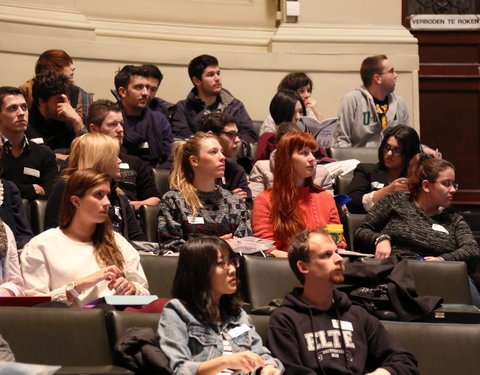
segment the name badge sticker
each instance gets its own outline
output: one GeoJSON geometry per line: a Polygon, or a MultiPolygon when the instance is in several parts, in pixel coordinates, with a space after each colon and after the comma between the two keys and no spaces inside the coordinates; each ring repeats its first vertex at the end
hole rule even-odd
{"type": "Polygon", "coordinates": [[[120,163],[119,166],[120,169],[128,169],[130,168],[128,163],[120,163]]]}
{"type": "Polygon", "coordinates": [[[188,216],[187,219],[190,225],[191,224],[204,224],[204,218],[199,216],[198,217],[188,216]]]}
{"type": "Polygon", "coordinates": [[[372,182],[371,183],[371,188],[374,189],[382,189],[384,187],[384,183],[378,182],[379,181],[374,181],[372,182]]]}
{"type": "Polygon", "coordinates": [[[139,148],[144,149],[149,149],[149,145],[148,142],[143,142],[145,143],[141,143],[139,146],[139,148]]]}
{"type": "Polygon", "coordinates": [[[231,330],[228,331],[228,334],[233,338],[235,338],[250,330],[250,328],[247,324],[243,324],[239,326],[231,329],[231,330]]]}
{"type": "MultiPolygon", "coordinates": [[[[340,323],[342,330],[351,331],[353,331],[353,326],[351,322],[345,321],[340,321],[340,323]]],[[[336,319],[332,319],[332,327],[338,329],[339,327],[339,321],[336,319]]]]}
{"type": "Polygon", "coordinates": [[[44,144],[44,142],[43,138],[39,137],[40,138],[32,138],[29,140],[37,144],[44,144]]]}
{"type": "Polygon", "coordinates": [[[32,176],[38,178],[40,177],[40,171],[31,168],[25,167],[23,172],[25,176],[26,175],[32,176]]]}
{"type": "Polygon", "coordinates": [[[432,229],[436,231],[442,232],[448,234],[450,233],[441,225],[435,223],[432,225],[432,229]]]}

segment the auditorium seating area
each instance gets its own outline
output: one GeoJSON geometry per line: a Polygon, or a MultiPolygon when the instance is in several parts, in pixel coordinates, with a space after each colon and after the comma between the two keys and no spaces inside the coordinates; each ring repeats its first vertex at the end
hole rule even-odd
{"type": "MultiPolygon", "coordinates": [[[[63,365],[58,373],[67,374],[132,374],[133,372],[115,364],[112,355],[113,344],[129,327],[150,327],[155,330],[158,324],[159,314],[111,311],[104,315],[103,310],[61,309],[45,308],[1,307],[0,312],[0,329],[20,362],[63,365]]],[[[399,340],[404,347],[416,356],[421,374],[450,375],[455,372],[464,375],[478,375],[478,357],[480,353],[480,324],[416,323],[382,321],[383,325],[399,340]]],[[[261,337],[265,340],[269,317],[264,315],[250,315],[251,319],[261,337]]]]}

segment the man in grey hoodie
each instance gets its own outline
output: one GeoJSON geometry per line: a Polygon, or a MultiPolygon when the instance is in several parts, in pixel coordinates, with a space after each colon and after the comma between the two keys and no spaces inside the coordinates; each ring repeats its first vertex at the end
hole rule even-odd
{"type": "Polygon", "coordinates": [[[410,126],[409,114],[404,100],[394,93],[396,82],[398,75],[393,66],[385,55],[369,56],[362,63],[360,74],[363,82],[363,86],[352,91],[345,96],[340,104],[334,147],[378,147],[381,141],[381,133],[385,128],[401,124],[410,126]]]}

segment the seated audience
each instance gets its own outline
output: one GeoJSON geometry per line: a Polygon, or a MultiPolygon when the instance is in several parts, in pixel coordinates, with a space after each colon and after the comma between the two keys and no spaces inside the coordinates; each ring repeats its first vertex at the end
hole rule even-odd
{"type": "MultiPolygon", "coordinates": [[[[263,191],[272,187],[273,183],[273,171],[274,167],[276,150],[273,150],[268,160],[258,160],[253,167],[249,177],[248,185],[252,192],[254,198],[263,191]]],[[[321,165],[316,165],[314,173],[314,183],[333,195],[332,179],[327,169],[321,165]]],[[[287,133],[294,132],[301,132],[300,128],[295,124],[290,122],[283,122],[276,129],[276,144],[281,138],[281,137],[287,133]]]]}
{"type": "Polygon", "coordinates": [[[24,283],[20,269],[19,261],[17,252],[17,248],[14,235],[11,229],[0,218],[0,297],[5,296],[24,296],[24,283]]]}
{"type": "MultiPolygon", "coordinates": [[[[120,161],[118,157],[119,151],[119,145],[117,140],[100,133],[87,133],[74,140],[69,158],[69,166],[62,173],[65,178],[59,179],[54,186],[47,203],[45,218],[45,225],[46,229],[58,227],[59,221],[61,198],[65,190],[66,182],[70,175],[77,170],[90,168],[100,173],[104,173],[113,178],[120,177],[119,167],[120,161]]],[[[111,181],[110,202],[108,213],[111,222],[115,232],[122,234],[127,240],[142,241],[147,240],[141,230],[138,221],[125,193],[111,181]]]]}
{"type": "MultiPolygon", "coordinates": [[[[478,263],[480,255],[479,247],[468,225],[462,217],[450,208],[453,198],[458,186],[455,182],[454,166],[446,160],[430,158],[424,154],[419,154],[411,160],[408,172],[408,193],[397,191],[390,193],[372,207],[355,233],[355,246],[365,251],[374,252],[376,258],[385,258],[393,254],[432,261],[466,261],[470,272],[474,271],[478,263]]],[[[480,306],[480,298],[475,286],[471,285],[472,295],[475,305],[480,306]]]]}
{"type": "Polygon", "coordinates": [[[334,285],[344,282],[342,257],[338,255],[336,246],[326,231],[318,229],[300,232],[293,237],[288,250],[288,258],[291,269],[303,286],[286,295],[281,305],[272,315],[269,322],[268,342],[273,354],[281,360],[288,374],[328,374],[345,375],[349,374],[382,375],[415,375],[419,374],[415,357],[400,346],[377,319],[362,307],[353,305],[346,294],[335,289],[334,285]]]}
{"type": "Polygon", "coordinates": [[[287,257],[286,249],[288,242],[293,235],[299,231],[306,229],[311,229],[328,224],[340,224],[339,215],[333,197],[313,182],[313,176],[315,169],[316,161],[313,155],[318,146],[312,135],[307,133],[288,133],[281,138],[276,149],[273,184],[272,188],[264,191],[255,198],[252,219],[254,236],[275,241],[276,250],[271,251],[273,255],[280,257],[287,257]]]}
{"type": "MultiPolygon", "coordinates": [[[[322,120],[322,116],[315,100],[312,96],[313,82],[304,72],[293,72],[284,77],[278,86],[277,92],[284,90],[291,90],[296,92],[302,100],[306,109],[306,116],[314,118],[320,121],[322,120]]],[[[276,132],[276,125],[271,115],[270,114],[260,127],[259,134],[261,135],[267,132],[276,132]]]]}
{"type": "MultiPolygon", "coordinates": [[[[214,112],[201,117],[199,121],[198,130],[202,132],[214,134],[218,139],[222,148],[222,152],[226,158],[235,158],[235,154],[238,148],[240,141],[238,129],[235,120],[232,116],[225,113],[218,112],[214,112]]],[[[245,169],[241,166],[234,162],[227,159],[225,161],[225,170],[224,177],[219,182],[220,186],[237,194],[245,201],[248,208],[252,207],[252,195],[247,180],[245,169]]]]}
{"type": "Polygon", "coordinates": [[[60,223],[59,227],[45,231],[32,239],[21,254],[21,263],[27,295],[50,295],[53,301],[63,302],[67,305],[78,307],[108,295],[142,295],[149,294],[147,281],[141,265],[138,252],[120,235],[114,232],[108,216],[110,187],[110,175],[100,174],[91,169],[82,169],[72,173],[68,180],[62,197],[60,223]]]}
{"type": "Polygon", "coordinates": [[[200,234],[215,235],[227,240],[232,238],[248,236],[252,234],[248,213],[244,202],[240,197],[216,184],[217,179],[223,178],[225,170],[225,160],[220,143],[214,135],[199,132],[185,141],[178,141],[174,143],[173,154],[173,168],[170,178],[170,190],[162,197],[158,221],[158,234],[161,245],[167,249],[178,251],[178,247],[189,238],[200,234]]]}
{"type": "MultiPolygon", "coordinates": [[[[289,90],[283,90],[276,93],[272,99],[269,107],[270,113],[276,125],[277,126],[284,122],[290,122],[297,123],[301,116],[306,116],[306,107],[300,96],[295,91],[289,90]]],[[[255,158],[255,162],[259,160],[267,160],[276,146],[276,133],[268,132],[261,135],[259,139],[255,158]]],[[[334,160],[328,157],[324,149],[317,146],[317,150],[315,156],[320,162],[329,162],[334,160]]],[[[300,129],[303,131],[310,132],[309,129],[300,129]]]]}
{"type": "Polygon", "coordinates": [[[205,114],[212,112],[221,112],[229,114],[235,118],[235,122],[238,128],[240,138],[248,143],[252,143],[256,142],[257,138],[251,119],[245,107],[241,101],[237,99],[228,91],[222,87],[222,79],[220,75],[220,69],[218,60],[214,56],[206,55],[200,55],[191,60],[188,66],[188,74],[194,86],[188,95],[187,98],[178,102],[173,109],[171,121],[173,134],[177,138],[184,139],[189,137],[198,130],[198,119],[205,114]]]}
{"type": "Polygon", "coordinates": [[[22,198],[30,200],[47,198],[58,174],[58,167],[55,159],[55,155],[49,147],[26,140],[25,131],[27,130],[29,113],[23,94],[18,88],[3,86],[0,90],[0,131],[2,135],[3,147],[2,157],[3,165],[2,177],[15,183],[20,191],[22,198]]]}
{"type": "Polygon", "coordinates": [[[167,303],[162,313],[159,324],[160,347],[169,359],[171,368],[174,374],[247,374],[278,375],[283,372],[283,366],[279,361],[271,356],[269,351],[262,345],[262,341],[241,305],[236,272],[239,262],[228,243],[216,237],[198,237],[185,243],[180,253],[172,290],[173,299],[167,303]]]}
{"type": "Polygon", "coordinates": [[[379,161],[377,164],[359,163],[354,171],[354,176],[350,185],[348,194],[352,200],[347,205],[348,209],[351,213],[364,214],[371,209],[373,205],[389,193],[393,191],[408,192],[408,181],[406,177],[409,163],[412,158],[420,151],[420,143],[419,138],[416,132],[413,128],[403,125],[399,125],[394,127],[389,127],[385,130],[383,139],[378,150],[378,157],[379,161]]]}
{"type": "MultiPolygon", "coordinates": [[[[74,83],[74,73],[76,68],[71,57],[63,50],[55,49],[44,51],[38,58],[35,68],[35,76],[48,70],[53,70],[61,72],[64,74],[74,83]]],[[[89,106],[91,103],[93,94],[88,93],[78,86],[74,85],[72,90],[68,95],[69,101],[71,105],[84,122],[87,117],[89,106]]],[[[28,106],[32,106],[33,100],[32,93],[33,79],[29,80],[19,87],[24,94],[28,106]]]]}
{"type": "Polygon", "coordinates": [[[124,119],[124,137],[121,149],[128,154],[138,156],[150,168],[155,168],[170,169],[170,164],[169,158],[171,153],[171,146],[173,139],[171,127],[165,115],[160,111],[153,111],[148,106],[152,88],[150,84],[150,72],[141,66],[126,65],[116,74],[114,80],[117,93],[120,98],[119,104],[121,105],[124,119]]]}
{"type": "MultiPolygon", "coordinates": [[[[120,170],[120,177],[114,179],[127,196],[131,205],[137,210],[143,205],[158,205],[160,201],[160,197],[154,183],[151,171],[145,165],[141,159],[135,156],[120,152],[119,157],[121,159],[120,170]]],[[[123,118],[119,104],[106,100],[98,100],[91,104],[87,120],[89,132],[99,132],[116,139],[121,147],[123,140],[123,118]]]]}
{"type": "Polygon", "coordinates": [[[51,148],[56,153],[58,158],[65,159],[72,141],[75,137],[83,132],[84,126],[82,120],[72,107],[69,101],[68,94],[72,90],[73,84],[67,76],[60,72],[49,70],[35,76],[32,89],[33,101],[32,105],[29,110],[29,125],[25,133],[28,139],[39,144],[44,144],[51,148]]]}

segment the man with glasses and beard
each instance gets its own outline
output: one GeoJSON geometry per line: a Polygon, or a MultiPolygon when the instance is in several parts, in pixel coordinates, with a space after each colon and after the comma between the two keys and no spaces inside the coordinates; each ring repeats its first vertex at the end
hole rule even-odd
{"type": "Polygon", "coordinates": [[[323,229],[302,231],[292,238],[288,251],[288,259],[293,272],[302,284],[304,288],[295,288],[292,292],[287,294],[280,308],[276,310],[270,318],[268,336],[268,344],[274,356],[281,360],[289,374],[364,374],[371,375],[418,374],[417,363],[413,355],[404,350],[386,330],[378,320],[361,307],[352,305],[346,294],[334,289],[334,285],[343,282],[344,265],[335,244],[329,234],[323,229]]]}

